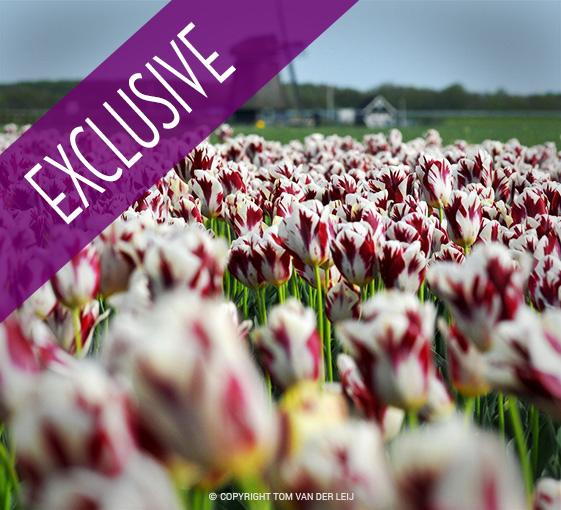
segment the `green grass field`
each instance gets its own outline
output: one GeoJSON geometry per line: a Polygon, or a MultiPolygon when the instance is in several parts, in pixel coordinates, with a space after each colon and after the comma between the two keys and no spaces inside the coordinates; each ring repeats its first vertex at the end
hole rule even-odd
{"type": "MultiPolygon", "coordinates": [[[[505,141],[511,138],[518,138],[521,143],[529,146],[550,141],[556,142],[559,147],[561,143],[561,118],[545,117],[541,118],[533,117],[524,118],[506,117],[457,117],[400,128],[406,141],[422,135],[430,128],[438,129],[445,143],[450,143],[458,139],[463,139],[473,143],[478,143],[486,139],[495,139],[501,141],[505,141]]],[[[252,125],[235,126],[236,133],[257,133],[270,140],[277,140],[285,143],[295,139],[301,139],[312,133],[350,135],[361,140],[364,134],[379,131],[360,126],[337,126],[303,127],[269,126],[259,129],[252,125]]]]}

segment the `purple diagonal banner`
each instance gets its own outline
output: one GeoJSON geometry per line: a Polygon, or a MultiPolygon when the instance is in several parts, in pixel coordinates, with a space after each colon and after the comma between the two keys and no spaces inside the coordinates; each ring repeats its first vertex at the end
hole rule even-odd
{"type": "Polygon", "coordinates": [[[185,155],[275,76],[297,55],[350,8],[358,0],[200,0],[173,0],[0,156],[0,322],[106,227],[185,155]]]}

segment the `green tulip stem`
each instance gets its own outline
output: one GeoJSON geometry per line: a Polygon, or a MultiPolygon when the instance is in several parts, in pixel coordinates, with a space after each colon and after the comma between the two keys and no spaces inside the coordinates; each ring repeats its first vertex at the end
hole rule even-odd
{"type": "Polygon", "coordinates": [[[322,288],[322,283],[319,265],[315,263],[314,268],[315,279],[317,288],[316,299],[316,309],[318,324],[318,330],[322,343],[322,361],[327,368],[326,373],[328,382],[331,382],[333,377],[331,362],[331,344],[330,339],[326,339],[324,324],[324,318],[323,305],[324,307],[322,288]]]}
{"type": "Polygon", "coordinates": [[[525,440],[523,427],[516,399],[510,396],[507,401],[513,429],[515,442],[517,447],[520,459],[527,497],[532,498],[533,479],[529,455],[525,440]]]}
{"type": "Polygon", "coordinates": [[[498,409],[499,425],[499,430],[501,439],[504,440],[505,436],[505,424],[504,401],[504,397],[502,393],[498,393],[497,398],[498,409]]]}
{"type": "Polygon", "coordinates": [[[80,311],[80,307],[74,307],[71,312],[74,332],[74,336],[75,350],[76,356],[80,357],[82,353],[82,337],[81,330],[80,311]]]}

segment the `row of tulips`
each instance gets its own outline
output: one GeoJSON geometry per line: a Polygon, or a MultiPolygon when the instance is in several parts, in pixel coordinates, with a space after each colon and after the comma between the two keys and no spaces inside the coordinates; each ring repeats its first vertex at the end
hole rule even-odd
{"type": "MultiPolygon", "coordinates": [[[[561,155],[553,143],[528,148],[515,141],[444,145],[436,131],[404,144],[399,131],[366,136],[361,143],[349,137],[314,135],[286,146],[254,136],[234,136],[229,126],[220,127],[216,145],[201,144],[0,326],[0,417],[3,423],[0,450],[0,496],[6,509],[21,504],[42,510],[126,510],[211,509],[208,491],[221,491],[348,494],[331,500],[247,498],[250,509],[355,510],[553,510],[561,507],[561,358],[561,155]]],[[[17,137],[12,127],[5,137],[17,137]]]]}

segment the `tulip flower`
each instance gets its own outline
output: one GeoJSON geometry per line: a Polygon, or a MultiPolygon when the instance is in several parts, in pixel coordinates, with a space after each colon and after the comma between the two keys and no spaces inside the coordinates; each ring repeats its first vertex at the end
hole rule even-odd
{"type": "Polygon", "coordinates": [[[194,194],[200,201],[201,205],[201,211],[204,216],[208,218],[215,218],[221,216],[223,207],[224,195],[224,191],[219,179],[207,171],[201,170],[194,170],[193,177],[189,183],[194,194]]]}
{"type": "Polygon", "coordinates": [[[294,256],[299,258],[304,263],[313,266],[326,265],[330,260],[329,242],[330,236],[329,210],[316,201],[295,203],[293,213],[284,219],[279,225],[279,235],[286,247],[294,256]]]}
{"type": "Polygon", "coordinates": [[[548,204],[546,195],[540,188],[534,187],[528,187],[514,199],[511,209],[512,218],[516,225],[526,218],[533,218],[541,214],[547,214],[548,210],[548,204]]]}
{"type": "Polygon", "coordinates": [[[39,373],[42,367],[37,351],[31,339],[25,334],[17,316],[13,315],[0,324],[0,416],[4,417],[12,411],[27,392],[35,383],[35,375],[39,373]]]}
{"type": "Polygon", "coordinates": [[[234,129],[229,124],[225,123],[223,124],[222,124],[215,130],[215,134],[220,142],[222,143],[232,138],[234,134],[234,129]]]}
{"type": "Polygon", "coordinates": [[[280,450],[278,454],[279,458],[289,458],[296,455],[309,436],[318,432],[325,428],[346,422],[349,417],[349,409],[347,403],[338,388],[330,386],[320,387],[317,383],[309,381],[303,381],[288,389],[283,395],[279,403],[279,411],[281,426],[279,444],[280,450]]]}
{"type": "Polygon", "coordinates": [[[282,241],[279,235],[277,226],[271,226],[263,233],[257,242],[253,256],[253,262],[258,273],[260,281],[277,286],[281,285],[290,279],[292,272],[292,258],[288,251],[283,246],[282,241]]]}
{"type": "Polygon", "coordinates": [[[434,221],[434,217],[430,218],[427,215],[420,212],[411,212],[403,217],[399,223],[402,223],[412,227],[417,231],[418,235],[416,239],[421,243],[421,249],[427,258],[431,254],[434,235],[436,227],[436,222],[434,221]]]}
{"type": "Polygon", "coordinates": [[[331,201],[344,200],[344,197],[348,194],[355,193],[357,190],[357,185],[356,181],[352,176],[348,174],[342,175],[333,175],[330,182],[329,187],[329,197],[331,201]]]}
{"type": "Polygon", "coordinates": [[[153,219],[159,223],[162,223],[166,221],[168,217],[171,204],[166,194],[162,193],[158,188],[148,190],[140,199],[138,199],[133,206],[133,210],[140,213],[145,212],[150,215],[153,219]]]}
{"type": "Polygon", "coordinates": [[[441,246],[439,251],[432,255],[430,263],[439,262],[446,262],[444,261],[452,262],[457,264],[461,264],[465,261],[465,256],[463,250],[458,246],[453,243],[448,243],[441,246]]]}
{"type": "Polygon", "coordinates": [[[280,162],[270,169],[270,176],[274,179],[282,179],[282,178],[290,180],[292,179],[295,171],[294,165],[289,161],[280,162]]]}
{"type": "Polygon", "coordinates": [[[337,364],[343,392],[350,401],[357,412],[363,417],[375,419],[382,432],[384,441],[388,441],[394,438],[399,432],[401,428],[405,414],[401,409],[388,406],[376,401],[365,385],[359,370],[353,358],[345,354],[340,354],[337,359],[337,364]]]}
{"type": "Polygon", "coordinates": [[[550,250],[555,252],[556,246],[556,240],[546,234],[539,233],[537,229],[529,225],[531,220],[527,219],[524,223],[513,225],[507,230],[502,229],[500,241],[512,250],[521,253],[527,252],[538,256],[551,254],[550,250]],[[536,254],[539,245],[541,250],[536,254]]]}
{"type": "Polygon", "coordinates": [[[141,223],[133,221],[125,221],[119,220],[101,234],[97,248],[99,253],[101,277],[99,291],[105,298],[127,290],[132,273],[140,262],[140,255],[136,244],[141,234],[141,223]]]}
{"type": "Polygon", "coordinates": [[[300,493],[307,492],[314,496],[309,501],[302,498],[294,498],[291,504],[291,508],[306,510],[383,510],[392,508],[394,495],[392,482],[388,474],[383,446],[378,429],[374,424],[356,421],[344,423],[324,428],[306,438],[296,455],[283,460],[276,469],[277,473],[272,488],[279,492],[300,493]],[[314,495],[322,493],[338,493],[349,494],[348,499],[340,498],[319,499],[314,495]]]}
{"type": "MultiPolygon", "coordinates": [[[[347,406],[341,394],[333,388],[320,389],[316,384],[305,382],[295,386],[285,393],[279,405],[284,433],[281,443],[283,447],[275,464],[269,472],[269,478],[274,488],[281,491],[319,491],[336,492],[340,491],[355,493],[354,501],[338,501],[336,508],[379,508],[384,508],[391,503],[392,487],[386,471],[379,431],[374,424],[348,420],[347,406]],[[362,463],[356,455],[361,448],[349,450],[347,445],[352,444],[356,446],[363,444],[365,455],[360,457],[362,463]],[[363,465],[368,476],[352,475],[363,465]],[[373,495],[367,488],[376,480],[376,491],[373,495]],[[330,446],[334,446],[342,455],[337,456],[330,446]],[[345,469],[337,459],[343,460],[348,469],[345,469]],[[374,438],[376,449],[369,448],[374,438]],[[351,429],[356,435],[353,441],[351,429]],[[319,473],[332,474],[326,477],[319,473]],[[331,438],[340,437],[339,442],[331,438]],[[326,446],[318,448],[321,443],[326,446]]],[[[324,508],[325,501],[319,501],[319,508],[324,508]]]]}
{"type": "MultiPolygon", "coordinates": [[[[164,227],[145,214],[133,213],[129,210],[100,234],[97,245],[101,258],[102,270],[109,271],[110,275],[106,277],[110,282],[117,272],[123,261],[126,261],[132,270],[142,264],[144,253],[146,249],[146,243],[155,232],[160,232],[164,227]],[[103,252],[108,249],[110,250],[108,260],[102,260],[106,256],[103,252]],[[107,265],[115,266],[108,269],[107,265]]],[[[129,275],[130,270],[124,272],[129,275]]],[[[108,286],[114,287],[116,285],[112,284],[108,286]]],[[[119,280],[124,280],[123,276],[119,280]]]]}
{"type": "Polygon", "coordinates": [[[135,448],[130,424],[129,411],[130,404],[126,396],[99,367],[91,362],[82,362],[66,369],[63,373],[45,372],[39,375],[32,390],[21,403],[10,422],[13,442],[18,454],[18,469],[23,479],[35,487],[52,475],[72,467],[87,467],[109,476],[115,476],[122,472],[135,448]]]}
{"type": "Polygon", "coordinates": [[[210,234],[196,225],[191,225],[186,228],[174,228],[152,238],[146,250],[143,267],[149,281],[149,287],[153,294],[159,295],[165,291],[178,287],[183,287],[195,290],[204,296],[216,296],[222,293],[222,279],[227,256],[227,248],[224,239],[213,239],[210,234]]]}
{"type": "Polygon", "coordinates": [[[473,192],[476,193],[483,207],[492,207],[495,203],[495,196],[493,188],[483,186],[482,184],[476,183],[471,183],[464,186],[463,190],[469,193],[473,192]]]}
{"type": "Polygon", "coordinates": [[[561,483],[559,480],[555,480],[551,478],[542,478],[537,482],[534,494],[533,503],[533,510],[554,510],[561,507],[561,483]]]}
{"type": "Polygon", "coordinates": [[[360,309],[361,297],[360,290],[342,280],[331,285],[326,294],[326,304],[325,308],[326,314],[329,320],[334,323],[346,319],[357,319],[360,315],[360,309]]]}
{"type": "Polygon", "coordinates": [[[95,299],[99,290],[100,280],[100,263],[98,253],[91,244],[76,255],[60,270],[51,278],[51,284],[57,298],[66,306],[72,309],[80,307],[95,299]]]}
{"type": "Polygon", "coordinates": [[[471,397],[487,394],[491,389],[490,384],[486,377],[488,368],[486,360],[484,356],[458,329],[455,325],[449,325],[443,320],[439,320],[438,325],[439,329],[446,342],[447,348],[447,357],[448,371],[453,385],[461,394],[467,397],[471,397]]]}
{"type": "Polygon", "coordinates": [[[78,357],[85,357],[91,350],[95,328],[104,320],[108,317],[110,311],[101,312],[99,302],[93,301],[79,309],[77,316],[77,321],[72,317],[72,313],[64,307],[58,304],[45,322],[52,332],[57,342],[65,351],[78,357]],[[75,333],[78,329],[78,335],[75,333]]]}
{"type": "Polygon", "coordinates": [[[500,201],[504,201],[506,203],[510,203],[512,196],[512,186],[511,181],[514,171],[513,167],[507,166],[499,166],[495,168],[492,186],[494,190],[496,199],[500,201]]]}
{"type": "Polygon", "coordinates": [[[203,223],[203,221],[200,206],[200,201],[198,198],[194,198],[191,194],[186,196],[183,196],[178,199],[177,204],[174,209],[174,214],[178,217],[183,219],[187,223],[203,223]]]}
{"type": "Polygon", "coordinates": [[[429,380],[429,389],[427,403],[420,409],[419,414],[422,419],[426,421],[431,421],[446,420],[451,416],[455,409],[454,402],[442,377],[437,371],[429,380]]]}
{"type": "Polygon", "coordinates": [[[98,510],[114,510],[118,508],[125,508],[139,510],[181,510],[181,506],[172,483],[163,467],[146,455],[135,453],[128,463],[125,470],[117,476],[108,476],[96,471],[80,468],[73,468],[61,473],[50,476],[35,498],[33,509],[42,510],[77,510],[85,508],[94,508],[98,510]]]}
{"type": "Polygon", "coordinates": [[[460,331],[476,345],[482,352],[490,348],[494,329],[499,322],[513,319],[524,301],[524,275],[505,248],[497,244],[477,245],[471,254],[462,265],[446,262],[432,264],[428,272],[427,280],[432,292],[441,298],[450,309],[460,331]]]}
{"type": "Polygon", "coordinates": [[[481,227],[477,242],[483,243],[496,242],[500,242],[502,239],[502,228],[505,228],[496,220],[491,220],[485,217],[482,218],[481,227]]]}
{"type": "Polygon", "coordinates": [[[436,129],[430,129],[424,134],[424,138],[427,146],[440,147],[442,144],[442,139],[439,133],[436,129]]]}
{"type": "Polygon", "coordinates": [[[561,216],[561,184],[557,182],[550,181],[545,183],[542,187],[543,192],[546,196],[549,206],[549,213],[556,216],[561,216]]]}
{"type": "Polygon", "coordinates": [[[218,301],[201,299],[197,294],[183,291],[161,296],[150,314],[132,319],[118,316],[103,356],[111,365],[113,373],[128,382],[134,394],[142,427],[150,445],[169,456],[174,454],[193,464],[204,474],[230,474],[242,476],[255,473],[269,460],[276,445],[276,429],[264,384],[242,340],[239,336],[231,312],[218,301]],[[186,441],[185,437],[196,437],[196,441],[186,441]]]}
{"type": "Polygon", "coordinates": [[[410,244],[403,242],[390,240],[388,241],[381,241],[378,250],[378,257],[377,257],[380,274],[386,288],[397,289],[414,293],[417,291],[424,280],[424,276],[427,263],[427,259],[421,250],[421,245],[419,241],[415,241],[410,244]]]}
{"type": "Polygon", "coordinates": [[[240,236],[250,231],[260,230],[262,224],[263,212],[258,206],[245,195],[239,192],[226,197],[226,216],[236,234],[240,236]]]}
{"type": "Polygon", "coordinates": [[[256,248],[259,241],[259,235],[253,232],[249,233],[234,240],[231,245],[229,253],[228,269],[233,276],[247,287],[252,288],[256,288],[263,283],[254,261],[256,254],[256,248]]]}
{"type": "Polygon", "coordinates": [[[424,198],[431,207],[438,208],[442,208],[448,204],[452,190],[452,175],[449,163],[444,159],[434,158],[428,155],[422,155],[419,160],[419,163],[416,169],[416,173],[422,187],[422,193],[424,198]]]}
{"type": "Polygon", "coordinates": [[[528,288],[532,302],[537,309],[541,311],[549,307],[561,308],[561,261],[555,256],[548,255],[542,258],[537,263],[529,277],[528,284],[528,288]]]}
{"type": "Polygon", "coordinates": [[[47,282],[23,303],[20,311],[24,316],[32,318],[46,319],[53,311],[57,303],[57,301],[50,282],[47,282]]]}
{"type": "Polygon", "coordinates": [[[386,137],[383,133],[378,133],[372,134],[365,135],[363,140],[366,147],[367,152],[374,154],[381,152],[388,151],[389,147],[386,137]]]}
{"type": "Polygon", "coordinates": [[[512,393],[529,399],[557,419],[561,417],[561,341],[559,325],[561,324],[561,312],[557,310],[548,310],[539,317],[531,309],[523,308],[517,314],[514,320],[502,322],[496,329],[493,349],[487,355],[488,368],[486,375],[492,386],[498,390],[512,393]]]}
{"type": "Polygon", "coordinates": [[[392,149],[392,153],[396,153],[402,144],[403,138],[402,134],[399,129],[391,129],[388,136],[388,140],[390,144],[390,148],[392,149]]]}
{"type": "Polygon", "coordinates": [[[397,221],[402,219],[409,214],[414,213],[418,213],[422,216],[428,216],[428,207],[427,203],[423,200],[418,199],[410,195],[405,197],[404,201],[400,203],[396,203],[391,207],[390,216],[392,220],[397,221]]]}
{"type": "Polygon", "coordinates": [[[434,329],[435,311],[430,303],[421,304],[414,295],[396,291],[388,291],[373,298],[363,304],[361,319],[344,321],[337,325],[337,334],[356,362],[366,386],[375,398],[383,403],[409,410],[417,410],[427,403],[429,392],[429,383],[433,371],[430,352],[434,329]]]}
{"type": "Polygon", "coordinates": [[[395,203],[400,203],[404,201],[406,197],[412,195],[414,191],[415,173],[407,166],[388,166],[381,169],[370,183],[371,187],[374,187],[373,191],[387,190],[389,200],[395,203]]]}
{"type": "Polygon", "coordinates": [[[447,221],[447,229],[449,237],[452,241],[468,250],[475,242],[481,229],[482,219],[482,208],[480,200],[475,192],[468,193],[455,190],[451,194],[449,203],[444,208],[447,221]]]}
{"type": "Polygon", "coordinates": [[[218,160],[215,150],[209,145],[203,143],[191,151],[191,153],[176,165],[173,169],[184,182],[188,182],[193,178],[195,170],[203,170],[208,171],[212,170],[216,167],[218,160]]]}
{"type": "Polygon", "coordinates": [[[393,241],[397,241],[403,243],[409,244],[417,240],[420,244],[419,237],[420,237],[418,231],[412,226],[406,223],[402,220],[389,224],[385,233],[385,239],[393,241]]]}
{"type": "Polygon", "coordinates": [[[245,193],[247,189],[247,183],[246,185],[248,171],[245,164],[241,163],[228,162],[225,166],[221,167],[217,176],[222,186],[225,198],[229,195],[236,194],[239,192],[245,193]]]}
{"type": "Polygon", "coordinates": [[[282,178],[275,181],[272,188],[271,193],[271,201],[275,204],[280,197],[287,194],[292,196],[299,201],[303,201],[304,197],[302,186],[296,182],[283,178],[282,178]]]}
{"type": "Polygon", "coordinates": [[[275,218],[285,218],[289,216],[293,213],[294,207],[295,204],[301,201],[300,198],[289,193],[281,193],[275,200],[272,206],[272,216],[275,218]]]}
{"type": "Polygon", "coordinates": [[[331,250],[334,263],[348,283],[357,285],[361,287],[366,285],[374,278],[376,270],[376,242],[367,223],[357,223],[346,224],[336,235],[333,239],[331,245],[331,250]]]}
{"type": "Polygon", "coordinates": [[[254,340],[262,362],[267,372],[278,387],[284,389],[301,380],[319,380],[322,371],[321,360],[321,341],[317,332],[315,314],[313,310],[304,308],[298,301],[291,299],[285,303],[272,308],[269,314],[267,326],[263,326],[254,332],[254,340]]]}
{"type": "Polygon", "coordinates": [[[401,434],[391,445],[391,464],[398,497],[396,508],[412,509],[421,508],[453,508],[457,510],[491,509],[510,510],[522,510],[527,508],[518,471],[512,459],[506,455],[503,446],[497,438],[488,433],[473,430],[458,419],[451,419],[401,434]]]}
{"type": "Polygon", "coordinates": [[[388,407],[375,399],[374,395],[370,393],[364,382],[354,359],[349,355],[342,353],[337,358],[337,365],[343,391],[345,395],[349,399],[356,410],[365,417],[370,418],[378,419],[383,412],[388,407]]]}
{"type": "Polygon", "coordinates": [[[457,180],[458,188],[460,189],[471,183],[479,183],[486,187],[490,187],[492,184],[493,172],[493,160],[490,154],[484,150],[480,149],[471,157],[462,158],[459,162],[457,169],[457,180]]]}
{"type": "Polygon", "coordinates": [[[432,250],[433,238],[435,227],[431,220],[417,213],[410,213],[399,221],[388,224],[385,236],[386,240],[398,241],[406,244],[410,244],[416,241],[420,244],[420,249],[425,256],[429,256],[432,250]]]}

